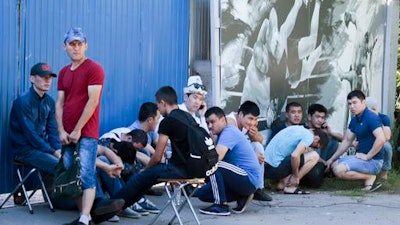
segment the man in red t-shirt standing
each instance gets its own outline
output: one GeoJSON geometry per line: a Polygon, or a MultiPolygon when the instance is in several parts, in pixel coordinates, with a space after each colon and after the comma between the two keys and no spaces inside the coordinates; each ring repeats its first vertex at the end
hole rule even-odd
{"type": "Polygon", "coordinates": [[[87,48],[86,37],[80,28],[72,28],[64,35],[64,48],[72,62],[61,69],[59,73],[58,86],[58,92],[56,104],[56,117],[60,139],[65,148],[65,152],[63,156],[64,164],[68,167],[72,162],[72,154],[79,143],[81,168],[80,172],[82,184],[83,194],[78,201],[81,212],[81,217],[70,224],[83,224],[87,225],[91,219],[90,213],[95,197],[96,178],[95,165],[97,150],[97,142],[99,131],[99,119],[100,101],[104,79],[104,71],[100,65],[85,56],[87,48]]]}

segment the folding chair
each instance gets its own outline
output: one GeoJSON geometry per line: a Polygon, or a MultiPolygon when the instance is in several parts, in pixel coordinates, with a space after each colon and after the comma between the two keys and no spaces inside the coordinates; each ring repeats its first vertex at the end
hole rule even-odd
{"type": "Polygon", "coordinates": [[[165,206],[161,210],[161,211],[153,220],[149,225],[153,225],[156,221],[169,205],[171,205],[175,213],[175,214],[169,222],[168,225],[171,225],[176,218],[178,218],[179,224],[183,225],[183,223],[180,216],[180,212],[186,204],[188,204],[193,215],[198,225],[200,225],[200,222],[194,209],[190,201],[190,198],[199,187],[204,184],[204,179],[192,178],[194,179],[158,179],[159,182],[165,182],[164,187],[168,196],[168,200],[165,206]],[[194,190],[189,195],[184,188],[188,185],[194,185],[194,190]],[[183,200],[179,198],[183,195],[183,200]]]}
{"type": "Polygon", "coordinates": [[[6,202],[21,188],[22,188],[25,200],[22,204],[22,205],[27,204],[29,208],[29,212],[33,215],[33,211],[30,200],[31,198],[40,187],[42,190],[43,197],[48,204],[52,212],[54,212],[54,209],[46,189],[40,172],[37,168],[31,168],[29,172],[23,177],[22,176],[24,173],[25,167],[24,163],[16,160],[15,159],[13,163],[16,168],[17,173],[19,181],[19,183],[7,197],[0,206],[0,210],[6,202]],[[25,185],[26,180],[33,174],[35,173],[35,171],[38,176],[40,183],[32,192],[28,197],[28,194],[25,185]]]}

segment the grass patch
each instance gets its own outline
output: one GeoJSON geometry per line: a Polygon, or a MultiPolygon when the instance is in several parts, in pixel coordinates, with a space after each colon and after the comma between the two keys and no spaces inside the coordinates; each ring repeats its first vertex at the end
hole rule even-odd
{"type": "MultiPolygon", "coordinates": [[[[317,191],[322,191],[329,192],[333,195],[344,196],[359,197],[363,197],[369,193],[362,190],[360,190],[364,187],[364,183],[361,181],[354,181],[344,180],[334,177],[332,178],[325,178],[323,184],[320,188],[314,189],[312,190],[317,191]]],[[[390,170],[388,176],[388,181],[384,182],[382,187],[373,193],[397,194],[400,194],[400,175],[399,171],[395,170],[390,170]]],[[[267,183],[266,188],[271,190],[275,190],[276,182],[268,179],[267,183]]],[[[377,180],[379,180],[379,174],[378,176],[377,180]]],[[[310,188],[305,187],[306,190],[310,188]]]]}
{"type": "MultiPolygon", "coordinates": [[[[318,190],[324,191],[328,191],[333,192],[333,194],[341,195],[346,196],[363,196],[368,193],[361,190],[364,185],[362,181],[352,181],[339,179],[334,177],[335,178],[325,178],[322,186],[318,190]]],[[[400,175],[398,171],[394,170],[388,172],[388,181],[384,182],[382,187],[376,191],[377,193],[400,194],[400,175]]],[[[379,180],[379,176],[378,174],[377,183],[379,180]]]]}
{"type": "Polygon", "coordinates": [[[322,186],[316,190],[331,192],[333,195],[346,196],[362,197],[366,195],[367,194],[366,192],[361,190],[362,189],[364,185],[362,181],[352,181],[339,179],[335,177],[331,178],[325,178],[322,186]]]}

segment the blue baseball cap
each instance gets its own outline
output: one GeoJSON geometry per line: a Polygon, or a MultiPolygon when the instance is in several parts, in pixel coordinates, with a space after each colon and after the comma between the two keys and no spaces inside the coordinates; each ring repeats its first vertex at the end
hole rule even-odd
{"type": "Polygon", "coordinates": [[[81,42],[86,42],[86,35],[83,33],[82,28],[77,27],[73,27],[75,28],[72,28],[68,31],[67,32],[64,36],[64,43],[69,43],[73,41],[77,40],[81,42]]]}

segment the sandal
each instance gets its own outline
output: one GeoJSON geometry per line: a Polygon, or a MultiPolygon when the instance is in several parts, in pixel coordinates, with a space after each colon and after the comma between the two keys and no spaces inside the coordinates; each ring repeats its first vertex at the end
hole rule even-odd
{"type": "Polygon", "coordinates": [[[308,191],[302,190],[298,188],[294,188],[296,189],[292,192],[285,190],[284,189],[284,194],[298,194],[296,195],[310,194],[310,192],[308,191]]]}
{"type": "Polygon", "coordinates": [[[370,185],[366,185],[362,190],[364,191],[373,192],[377,190],[381,187],[382,187],[382,183],[378,182],[379,183],[375,183],[370,185]]]}

